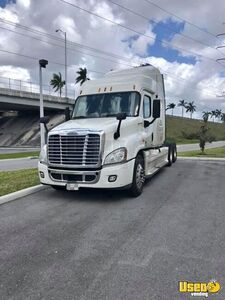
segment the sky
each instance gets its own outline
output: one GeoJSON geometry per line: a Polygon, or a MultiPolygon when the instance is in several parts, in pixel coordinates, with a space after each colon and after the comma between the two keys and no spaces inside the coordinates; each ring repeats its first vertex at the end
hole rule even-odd
{"type": "MultiPolygon", "coordinates": [[[[7,82],[6,77],[34,83],[34,87],[38,88],[38,59],[46,59],[50,62],[43,72],[43,80],[47,91],[53,73],[61,72],[64,77],[64,33],[54,32],[59,28],[67,33],[68,45],[68,92],[71,96],[78,92],[79,87],[74,84],[77,70],[81,67],[86,67],[90,78],[99,78],[107,71],[132,67],[144,63],[149,63],[158,68],[164,74],[167,103],[173,102],[177,104],[179,100],[183,99],[188,102],[194,101],[197,108],[194,117],[200,118],[203,111],[219,109],[225,112],[225,97],[221,97],[225,91],[225,60],[217,64],[216,60],[225,57],[225,48],[216,49],[217,46],[225,45],[225,36],[216,37],[217,34],[225,32],[224,18],[225,2],[221,0],[187,0],[156,0],[54,0],[0,0],[0,82],[7,82]]],[[[177,107],[174,111],[174,115],[181,115],[181,108],[177,107]]]]}

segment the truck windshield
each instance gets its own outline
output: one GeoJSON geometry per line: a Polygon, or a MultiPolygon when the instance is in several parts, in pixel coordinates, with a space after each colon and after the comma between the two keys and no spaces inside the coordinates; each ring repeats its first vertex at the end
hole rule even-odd
{"type": "Polygon", "coordinates": [[[127,117],[133,117],[137,116],[139,112],[140,98],[140,94],[136,92],[120,92],[118,93],[114,93],[96,94],[78,97],[76,101],[73,113],[73,119],[78,118],[92,118],[107,117],[111,117],[115,116],[119,113],[126,113],[127,117]]]}

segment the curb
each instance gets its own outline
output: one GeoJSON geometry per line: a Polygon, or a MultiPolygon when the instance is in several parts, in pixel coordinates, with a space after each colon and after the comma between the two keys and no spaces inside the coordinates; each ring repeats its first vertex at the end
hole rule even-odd
{"type": "Polygon", "coordinates": [[[11,193],[0,197],[0,205],[16,200],[23,197],[37,192],[43,190],[47,188],[47,187],[40,184],[35,186],[27,188],[11,193]]]}
{"type": "Polygon", "coordinates": [[[15,158],[1,159],[0,158],[0,162],[7,161],[18,160],[33,159],[38,159],[38,156],[29,156],[31,157],[27,157],[15,158]]]}
{"type": "Polygon", "coordinates": [[[178,160],[194,160],[209,161],[221,161],[225,162],[225,158],[216,158],[210,157],[212,158],[208,157],[184,157],[178,156],[178,160]]]}

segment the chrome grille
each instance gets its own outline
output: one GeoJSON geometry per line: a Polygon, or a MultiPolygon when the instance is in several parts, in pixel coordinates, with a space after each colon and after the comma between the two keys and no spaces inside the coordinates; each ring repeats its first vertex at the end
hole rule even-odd
{"type": "Polygon", "coordinates": [[[48,156],[49,164],[56,165],[62,165],[85,166],[97,166],[100,162],[100,134],[89,133],[88,134],[68,135],[60,135],[58,134],[54,135],[50,135],[48,141],[48,156]]]}

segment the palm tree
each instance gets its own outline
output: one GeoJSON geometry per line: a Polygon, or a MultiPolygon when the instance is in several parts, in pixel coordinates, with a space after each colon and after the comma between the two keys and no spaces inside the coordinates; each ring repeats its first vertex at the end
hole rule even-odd
{"type": "Polygon", "coordinates": [[[203,119],[203,120],[205,123],[208,122],[209,117],[211,114],[211,112],[207,111],[203,111],[202,115],[203,119]]]}
{"type": "Polygon", "coordinates": [[[180,100],[178,104],[178,107],[182,107],[182,118],[184,113],[184,108],[186,108],[187,102],[184,100],[180,100]]]}
{"type": "Polygon", "coordinates": [[[167,110],[171,109],[172,111],[172,116],[173,114],[173,109],[175,108],[176,104],[174,103],[169,103],[167,106],[166,110],[167,110]]]}
{"type": "Polygon", "coordinates": [[[218,120],[219,121],[221,117],[222,112],[221,108],[220,110],[218,109],[216,109],[215,114],[215,116],[218,120]]]}
{"type": "Polygon", "coordinates": [[[81,86],[85,81],[90,80],[87,76],[87,69],[85,68],[79,68],[79,71],[76,72],[78,75],[76,79],[76,83],[79,83],[79,81],[81,86]]]}
{"type": "Polygon", "coordinates": [[[225,122],[225,113],[221,113],[220,121],[221,120],[224,124],[225,122]]]}
{"type": "Polygon", "coordinates": [[[186,108],[186,112],[190,112],[190,117],[192,120],[192,115],[196,110],[196,106],[194,105],[194,101],[187,103],[186,108]]]}
{"type": "Polygon", "coordinates": [[[213,118],[213,123],[215,119],[214,119],[216,116],[216,112],[217,111],[213,110],[211,112],[211,118],[213,118]]]}
{"type": "Polygon", "coordinates": [[[50,82],[50,86],[51,84],[55,90],[55,92],[59,91],[60,97],[61,99],[62,89],[65,84],[65,80],[62,80],[62,76],[60,72],[59,73],[59,74],[54,73],[53,76],[53,77],[50,82]]]}

